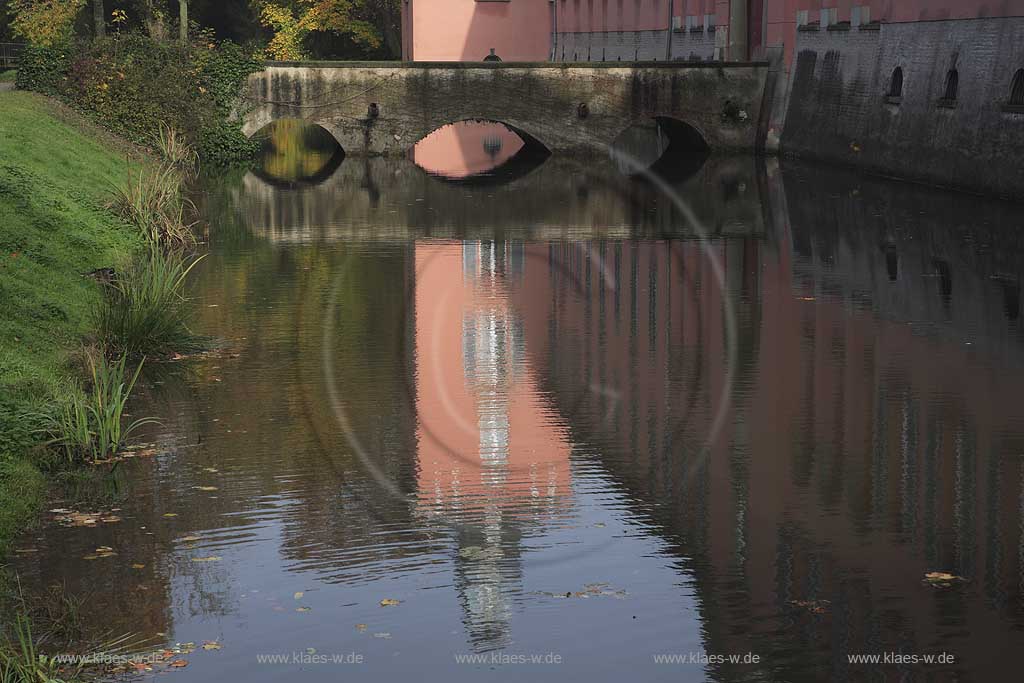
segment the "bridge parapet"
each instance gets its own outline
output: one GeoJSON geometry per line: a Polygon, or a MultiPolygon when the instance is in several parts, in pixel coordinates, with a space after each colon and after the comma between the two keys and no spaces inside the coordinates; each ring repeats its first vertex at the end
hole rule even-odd
{"type": "Polygon", "coordinates": [[[767,68],[767,63],[523,63],[273,62],[249,78],[239,109],[244,131],[249,136],[276,119],[301,118],[326,128],[349,154],[381,155],[401,154],[433,130],[458,120],[497,120],[542,143],[554,153],[603,152],[628,126],[660,117],[676,119],[694,127],[713,150],[755,150],[767,68]]]}

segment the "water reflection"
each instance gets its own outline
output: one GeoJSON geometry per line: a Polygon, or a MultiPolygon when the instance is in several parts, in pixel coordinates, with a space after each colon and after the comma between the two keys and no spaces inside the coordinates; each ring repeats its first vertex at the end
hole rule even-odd
{"type": "Polygon", "coordinates": [[[297,186],[314,185],[330,177],[344,160],[344,151],[329,132],[317,125],[294,119],[281,119],[271,123],[256,135],[261,147],[253,172],[263,181],[276,186],[297,186]]]}
{"type": "Polygon", "coordinates": [[[416,144],[412,151],[412,160],[430,175],[455,183],[481,185],[506,183],[526,174],[544,163],[550,154],[539,142],[498,122],[478,121],[461,121],[437,129],[416,144]]]}
{"type": "MultiPolygon", "coordinates": [[[[814,168],[717,158],[674,187],[710,230],[711,243],[701,244],[676,208],[643,182],[625,181],[614,169],[555,160],[505,186],[482,188],[439,182],[407,161],[348,160],[325,182],[309,188],[275,187],[250,174],[200,202],[216,224],[197,284],[199,329],[228,341],[228,348],[150,386],[152,410],[169,418],[158,439],[171,452],[129,465],[132,496],[122,505],[123,524],[94,529],[42,528],[14,559],[28,588],[58,580],[101,604],[92,629],[139,632],[165,642],[220,640],[223,652],[192,657],[185,679],[277,681],[285,669],[255,665],[255,653],[359,651],[373,678],[434,674],[474,681],[479,669],[455,663],[452,652],[559,653],[562,666],[531,669],[530,678],[682,680],[863,680],[878,672],[847,664],[850,653],[953,653],[954,665],[891,668],[901,680],[1008,681],[1024,621],[1024,415],[1017,396],[1024,377],[1024,337],[1019,318],[1024,258],[1018,239],[1020,207],[814,168]],[[757,653],[759,664],[656,665],[654,654],[757,653]],[[736,314],[737,366],[725,367],[725,301],[736,314]],[[732,392],[726,430],[706,447],[707,429],[725,392],[732,392]],[[921,583],[926,571],[949,571],[968,581],[945,591],[921,583]],[[337,422],[329,386],[336,386],[350,431],[337,422]],[[382,487],[353,446],[353,437],[389,485],[382,487]],[[101,544],[117,549],[113,558],[82,560],[101,544]],[[712,275],[711,256],[725,265],[725,287],[712,275]]],[[[519,681],[523,669],[499,666],[493,675],[519,681]]]]}

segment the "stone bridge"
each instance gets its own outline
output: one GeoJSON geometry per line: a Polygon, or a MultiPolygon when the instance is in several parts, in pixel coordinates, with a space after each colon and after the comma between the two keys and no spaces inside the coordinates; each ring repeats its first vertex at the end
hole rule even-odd
{"type": "Polygon", "coordinates": [[[422,138],[445,124],[467,120],[489,120],[504,123],[528,140],[538,141],[553,153],[603,152],[626,128],[656,119],[664,123],[672,143],[707,146],[712,150],[755,150],[768,66],[763,63],[697,63],[677,62],[560,64],[528,63],[273,62],[249,78],[238,110],[246,135],[252,135],[274,120],[293,117],[316,123],[331,133],[349,155],[403,154],[422,138]]]}

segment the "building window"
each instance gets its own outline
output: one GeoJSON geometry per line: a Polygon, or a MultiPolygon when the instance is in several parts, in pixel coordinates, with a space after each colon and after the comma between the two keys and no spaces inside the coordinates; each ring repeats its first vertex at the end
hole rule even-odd
{"type": "Polygon", "coordinates": [[[824,28],[837,23],[838,15],[838,9],[833,7],[834,8],[824,8],[820,10],[820,26],[824,28]]]}
{"type": "Polygon", "coordinates": [[[798,10],[796,14],[796,23],[798,27],[808,25],[809,21],[809,10],[798,10]]]}
{"type": "Polygon", "coordinates": [[[1010,98],[1008,104],[1012,106],[1024,106],[1024,69],[1020,69],[1016,73],[1012,82],[1010,98]]]}
{"type": "Polygon", "coordinates": [[[856,27],[871,23],[870,14],[871,7],[867,5],[855,6],[851,8],[851,26],[856,27]]]}
{"type": "Polygon", "coordinates": [[[956,101],[958,95],[959,77],[957,69],[951,69],[947,74],[944,94],[942,99],[948,102],[952,102],[956,101]]]}
{"type": "Polygon", "coordinates": [[[891,98],[901,98],[903,93],[903,85],[904,77],[902,67],[897,67],[892,73],[888,95],[891,98]]]}

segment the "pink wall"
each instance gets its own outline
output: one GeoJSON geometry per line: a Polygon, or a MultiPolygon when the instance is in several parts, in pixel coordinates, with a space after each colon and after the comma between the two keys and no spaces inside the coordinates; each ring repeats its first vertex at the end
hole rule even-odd
{"type": "Polygon", "coordinates": [[[668,24],[668,0],[556,0],[558,11],[558,32],[596,32],[628,30],[664,30],[668,24]]]}
{"type": "MultiPolygon", "coordinates": [[[[492,47],[505,61],[547,61],[550,53],[552,24],[551,3],[547,0],[409,0],[403,3],[403,59],[419,61],[481,61],[492,47]]],[[[817,21],[817,10],[838,7],[838,21],[850,21],[853,6],[870,6],[872,20],[890,22],[975,18],[989,16],[1024,16],[1024,0],[763,0],[765,46],[784,46],[788,65],[795,40],[797,10],[810,10],[810,21],[817,21]]],[[[728,30],[731,0],[555,0],[557,31],[562,32],[590,32],[664,30],[669,26],[669,2],[675,17],[715,15],[719,30],[728,30]]],[[[762,27],[754,27],[752,33],[755,37],[762,27]]]]}
{"type": "Polygon", "coordinates": [[[414,61],[479,61],[489,54],[491,47],[504,61],[547,61],[550,55],[551,33],[551,13],[549,0],[512,0],[507,2],[491,0],[410,0],[403,10],[403,58],[414,61]]]}

